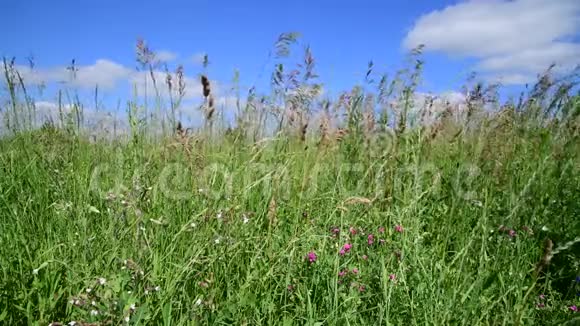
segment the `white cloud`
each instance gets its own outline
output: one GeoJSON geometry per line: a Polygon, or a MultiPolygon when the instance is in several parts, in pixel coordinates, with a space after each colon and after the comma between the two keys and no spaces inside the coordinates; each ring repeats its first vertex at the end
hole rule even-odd
{"type": "Polygon", "coordinates": [[[106,59],[99,59],[93,65],[76,66],[77,71],[73,74],[71,70],[64,66],[50,68],[32,69],[22,66],[17,67],[26,83],[38,84],[42,83],[61,82],[82,88],[93,88],[97,85],[102,88],[111,89],[117,86],[119,82],[127,79],[131,75],[132,70],[122,65],[106,59]]]}
{"type": "Polygon", "coordinates": [[[425,50],[442,52],[452,56],[477,58],[481,61],[477,64],[477,68],[488,74],[490,78],[504,77],[505,82],[518,83],[530,80],[553,63],[559,64],[560,71],[569,69],[580,63],[580,44],[566,40],[579,34],[580,26],[580,0],[516,0],[512,1],[490,0],[487,1],[469,1],[449,6],[441,10],[434,11],[419,18],[407,35],[403,43],[405,48],[410,49],[420,44],[425,44],[425,50]]]}
{"type": "Polygon", "coordinates": [[[206,54],[204,53],[198,53],[191,56],[191,62],[195,65],[202,65],[205,59],[206,54]]]}
{"type": "MultiPolygon", "coordinates": [[[[148,97],[156,95],[153,86],[153,81],[150,72],[143,71],[132,74],[129,82],[137,87],[137,92],[139,96],[145,96],[146,91],[148,97]],[[147,84],[147,90],[145,87],[147,84]]],[[[184,76],[185,86],[185,94],[184,99],[187,100],[200,99],[203,97],[202,92],[202,87],[200,79],[192,76],[184,76]]],[[[166,81],[167,77],[167,73],[156,69],[153,73],[160,96],[167,98],[169,94],[168,86],[166,81]]],[[[172,95],[176,98],[178,94],[178,82],[176,74],[174,72],[170,72],[172,80],[172,95]]],[[[210,81],[212,95],[213,94],[216,98],[220,92],[220,87],[218,82],[214,80],[210,81]]]]}
{"type": "MultiPolygon", "coordinates": [[[[99,59],[94,64],[77,66],[77,72],[73,75],[71,71],[64,66],[31,69],[25,66],[17,66],[17,69],[21,74],[26,84],[31,84],[36,85],[44,83],[66,83],[74,87],[91,90],[97,85],[103,89],[114,90],[118,87],[127,85],[131,86],[131,91],[135,85],[137,90],[137,95],[141,96],[145,96],[145,84],[147,84],[147,97],[155,96],[152,79],[149,71],[138,71],[112,61],[105,59],[99,59]]],[[[202,87],[199,77],[184,75],[185,87],[185,100],[193,100],[202,98],[202,87]]],[[[168,98],[169,92],[167,84],[167,73],[161,70],[154,70],[153,74],[160,94],[164,99],[168,98]]],[[[176,72],[170,72],[172,80],[172,92],[175,99],[177,97],[178,87],[178,82],[176,72]]],[[[220,85],[216,80],[211,80],[211,86],[212,94],[217,98],[220,94],[220,85]]]]}
{"type": "Polygon", "coordinates": [[[176,53],[166,50],[160,50],[155,53],[156,59],[162,62],[170,62],[175,60],[178,56],[176,53]]]}

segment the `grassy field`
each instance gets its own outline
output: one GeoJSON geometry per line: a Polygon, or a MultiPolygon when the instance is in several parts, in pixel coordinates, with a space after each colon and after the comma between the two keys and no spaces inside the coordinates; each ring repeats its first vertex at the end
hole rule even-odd
{"type": "MultiPolygon", "coordinates": [[[[371,94],[358,88],[336,100],[346,116],[331,123],[303,123],[311,111],[302,110],[297,119],[278,114],[275,132],[258,136],[242,123],[228,129],[212,124],[212,101],[205,99],[206,126],[192,132],[178,128],[175,133],[153,140],[142,131],[149,125],[130,115],[128,137],[112,141],[88,138],[72,121],[12,132],[0,139],[0,325],[122,325],[259,324],[352,325],[551,325],[580,323],[576,308],[580,302],[580,97],[565,85],[542,80],[516,104],[505,103],[492,114],[485,114],[485,102],[480,84],[468,91],[466,118],[461,120],[441,114],[430,125],[412,124],[407,117],[407,104],[383,121],[364,108],[371,94]]],[[[393,98],[405,103],[415,93],[414,71],[393,98]]],[[[21,92],[16,91],[5,111],[26,110],[28,101],[16,99],[21,92]]],[[[286,90],[285,101],[306,108],[315,104],[286,90]]]]}

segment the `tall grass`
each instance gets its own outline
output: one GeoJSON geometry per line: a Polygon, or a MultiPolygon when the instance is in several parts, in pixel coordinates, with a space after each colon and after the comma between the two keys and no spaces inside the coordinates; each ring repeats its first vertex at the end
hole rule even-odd
{"type": "MultiPolygon", "coordinates": [[[[416,110],[416,89],[421,73],[420,49],[410,55],[409,68],[400,70],[391,82],[370,63],[365,83],[335,99],[321,98],[313,54],[308,47],[297,71],[285,66],[298,35],[284,33],[276,43],[271,95],[260,95],[252,89],[244,103],[238,100],[236,123],[228,128],[214,123],[220,108],[214,104],[204,82],[206,124],[198,130],[189,129],[176,119],[180,100],[172,99],[168,106],[157,96],[155,120],[168,127],[164,136],[148,137],[150,107],[133,100],[128,104],[130,138],[89,139],[83,129],[81,103],[70,106],[70,119],[36,128],[26,113],[35,101],[24,98],[25,82],[18,83],[8,60],[3,63],[9,97],[1,112],[10,131],[0,142],[0,324],[58,325],[74,322],[78,325],[156,324],[169,325],[212,324],[306,324],[310,325],[383,324],[485,325],[558,324],[579,322],[572,307],[580,303],[580,159],[580,102],[574,78],[557,80],[548,72],[517,102],[499,102],[495,86],[476,83],[467,87],[464,112],[449,104],[440,112],[431,110],[435,98],[416,110]]],[[[150,62],[138,57],[154,77],[150,62]]],[[[168,87],[185,88],[169,78],[168,87]]]]}

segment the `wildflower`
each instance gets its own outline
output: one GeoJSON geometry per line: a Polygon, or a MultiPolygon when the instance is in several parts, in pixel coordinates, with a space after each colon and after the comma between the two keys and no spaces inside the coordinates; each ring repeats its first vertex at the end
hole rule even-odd
{"type": "Polygon", "coordinates": [[[339,251],[339,255],[344,256],[346,252],[344,251],[346,250],[342,249],[339,251]]]}
{"type": "Polygon", "coordinates": [[[332,227],[331,229],[331,233],[334,235],[338,235],[340,233],[340,229],[337,227],[332,227]]]}
{"type": "Polygon", "coordinates": [[[386,240],[382,239],[379,240],[380,245],[384,245],[386,242],[386,240]]]}
{"type": "Polygon", "coordinates": [[[99,278],[98,281],[99,285],[105,285],[106,283],[106,279],[104,278],[99,278]]]}
{"type": "Polygon", "coordinates": [[[353,268],[352,271],[353,274],[357,275],[359,272],[360,271],[356,268],[353,268]]]}
{"type": "Polygon", "coordinates": [[[367,255],[363,255],[362,258],[362,259],[366,261],[368,258],[368,256],[367,255]]]}
{"type": "Polygon", "coordinates": [[[395,231],[399,233],[402,233],[404,229],[403,229],[402,225],[399,224],[395,226],[395,231]]]}
{"type": "Polygon", "coordinates": [[[87,288],[86,291],[87,293],[91,293],[92,289],[91,288],[87,288]]]}
{"type": "Polygon", "coordinates": [[[392,281],[396,281],[396,275],[394,274],[390,274],[389,277],[390,280],[392,281]]]}
{"type": "Polygon", "coordinates": [[[367,238],[368,245],[372,245],[374,242],[374,236],[373,234],[369,234],[367,238]]]}
{"type": "Polygon", "coordinates": [[[215,244],[219,244],[220,242],[220,238],[219,237],[215,239],[214,242],[215,244]]]}
{"type": "Polygon", "coordinates": [[[203,303],[201,299],[202,298],[198,298],[195,303],[195,305],[199,306],[203,303]]]}
{"type": "Polygon", "coordinates": [[[580,276],[576,276],[575,281],[575,282],[580,283],[580,276]]]}
{"type": "Polygon", "coordinates": [[[365,286],[364,285],[360,285],[358,289],[360,293],[361,292],[364,292],[365,290],[365,286]]]}
{"type": "Polygon", "coordinates": [[[549,231],[548,227],[544,225],[542,228],[542,231],[546,232],[549,231]]]}
{"type": "Polygon", "coordinates": [[[338,275],[340,277],[344,277],[347,273],[347,271],[345,270],[343,270],[339,272],[338,275]]]}
{"type": "Polygon", "coordinates": [[[130,317],[128,316],[127,315],[124,319],[126,323],[127,321],[127,324],[130,320],[130,317]]]}
{"type": "Polygon", "coordinates": [[[96,302],[93,300],[91,303],[92,306],[96,306],[96,302]]]}
{"type": "Polygon", "coordinates": [[[287,286],[287,290],[290,292],[292,292],[294,289],[295,288],[294,285],[290,284],[287,286]]]}
{"type": "Polygon", "coordinates": [[[541,294],[537,297],[541,300],[544,300],[545,298],[545,294],[541,294]]]}
{"type": "Polygon", "coordinates": [[[75,305],[75,300],[73,299],[72,298],[69,302],[69,304],[73,305],[74,303],[75,305]]]}
{"type": "Polygon", "coordinates": [[[218,220],[222,219],[223,216],[221,211],[217,213],[216,217],[218,220]]]}
{"type": "Polygon", "coordinates": [[[202,282],[199,282],[199,286],[203,288],[208,288],[209,286],[210,285],[206,282],[204,281],[200,281],[202,282]]]}
{"type": "Polygon", "coordinates": [[[380,228],[379,226],[378,232],[380,233],[384,233],[385,231],[385,227],[381,226],[380,228]]]}
{"type": "Polygon", "coordinates": [[[145,295],[148,295],[149,294],[149,290],[146,289],[144,292],[145,295]]]}
{"type": "Polygon", "coordinates": [[[307,259],[308,259],[310,263],[314,263],[317,259],[317,254],[316,256],[315,252],[311,251],[307,254],[307,259]]]}
{"type": "Polygon", "coordinates": [[[543,303],[537,303],[537,308],[544,308],[545,306],[545,304],[543,303]]]}
{"type": "Polygon", "coordinates": [[[73,326],[77,325],[77,322],[76,321],[72,321],[68,323],[69,326],[73,326]]]}
{"type": "Polygon", "coordinates": [[[90,313],[92,316],[96,316],[100,313],[96,310],[91,310],[90,313]]]}
{"type": "Polygon", "coordinates": [[[569,310],[575,312],[579,311],[578,310],[577,306],[575,305],[573,305],[569,307],[569,310]]]}
{"type": "Polygon", "coordinates": [[[194,228],[198,225],[194,222],[192,222],[190,225],[191,228],[194,228]]]}
{"type": "Polygon", "coordinates": [[[134,303],[132,303],[129,308],[130,308],[131,311],[135,311],[136,309],[136,304],[134,303]]]}
{"type": "Polygon", "coordinates": [[[508,232],[508,236],[511,238],[514,238],[516,235],[516,231],[515,231],[512,229],[511,228],[508,232]]]}
{"type": "Polygon", "coordinates": [[[350,227],[349,230],[350,234],[352,235],[356,235],[358,233],[356,229],[354,227],[350,227]]]}
{"type": "Polygon", "coordinates": [[[39,269],[33,269],[32,274],[34,275],[38,275],[39,269]]]}
{"type": "Polygon", "coordinates": [[[245,213],[243,216],[243,223],[245,224],[249,223],[249,219],[245,213]]]}
{"type": "Polygon", "coordinates": [[[157,292],[161,291],[160,290],[160,286],[155,286],[154,290],[157,292]]]}

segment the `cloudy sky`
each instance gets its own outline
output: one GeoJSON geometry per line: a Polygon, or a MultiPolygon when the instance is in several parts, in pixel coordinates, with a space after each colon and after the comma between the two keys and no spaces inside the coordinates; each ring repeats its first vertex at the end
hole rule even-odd
{"type": "Polygon", "coordinates": [[[425,44],[425,74],[422,89],[435,92],[457,90],[471,71],[477,71],[484,80],[501,82],[514,87],[533,81],[536,75],[555,61],[560,72],[580,64],[580,0],[561,0],[383,1],[302,0],[290,1],[117,1],[40,1],[4,1],[0,15],[4,30],[0,35],[0,55],[15,57],[24,70],[29,57],[34,57],[35,67],[23,73],[29,81],[56,84],[64,82],[81,90],[91,90],[98,84],[105,103],[130,94],[131,86],[144,79],[136,70],[135,45],[137,38],[144,38],[170,68],[183,63],[187,77],[187,100],[199,98],[201,90],[196,76],[201,72],[200,58],[207,52],[210,60],[209,74],[222,96],[226,96],[235,68],[240,71],[241,84],[247,88],[254,85],[266,87],[272,62],[268,55],[277,36],[282,32],[297,31],[303,35],[302,44],[309,44],[317,61],[317,70],[328,92],[346,89],[363,80],[368,60],[373,60],[377,68],[392,71],[399,67],[406,52],[420,44],[425,44]],[[73,82],[66,67],[74,57],[79,70],[73,82]]]}

